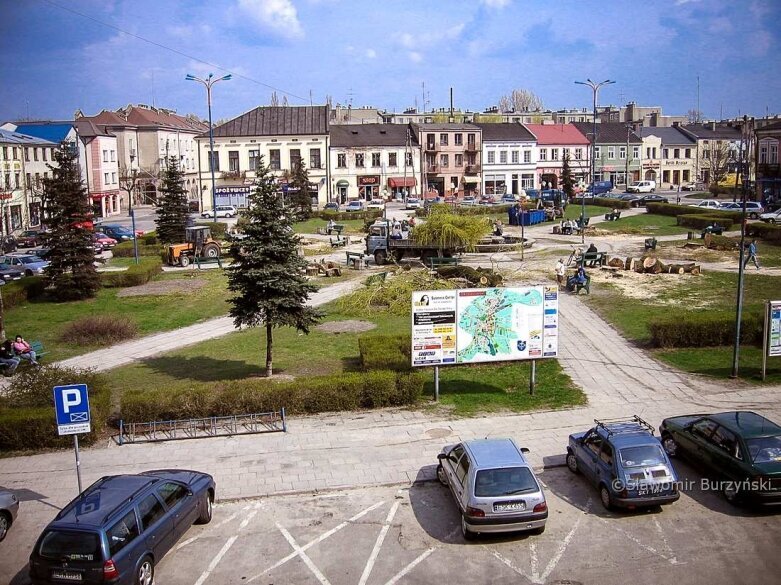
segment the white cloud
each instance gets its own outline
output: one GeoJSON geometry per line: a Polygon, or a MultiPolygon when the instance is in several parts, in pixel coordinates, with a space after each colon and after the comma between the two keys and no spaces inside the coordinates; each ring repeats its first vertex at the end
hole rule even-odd
{"type": "Polygon", "coordinates": [[[401,45],[406,48],[413,48],[416,44],[414,39],[412,35],[408,33],[403,33],[399,38],[401,45]]]}
{"type": "Polygon", "coordinates": [[[701,1],[699,0],[676,0],[675,4],[678,6],[701,1]]]}
{"type": "Polygon", "coordinates": [[[285,37],[294,38],[302,37],[304,33],[294,5],[290,0],[238,0],[239,9],[264,28],[270,29],[285,37]]]}
{"type": "Polygon", "coordinates": [[[373,49],[370,48],[366,50],[365,55],[368,59],[373,59],[377,57],[377,52],[373,49]]]}
{"type": "Polygon", "coordinates": [[[484,5],[490,8],[497,8],[501,9],[509,5],[511,0],[482,0],[484,5]]]}
{"type": "Polygon", "coordinates": [[[410,51],[408,54],[410,60],[414,63],[420,63],[423,59],[423,57],[421,53],[414,51],[410,51]]]}

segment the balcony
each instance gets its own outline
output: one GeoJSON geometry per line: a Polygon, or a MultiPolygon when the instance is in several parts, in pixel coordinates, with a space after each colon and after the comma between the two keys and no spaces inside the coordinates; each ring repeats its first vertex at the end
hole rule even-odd
{"type": "Polygon", "coordinates": [[[438,143],[427,143],[425,147],[425,150],[429,152],[434,152],[439,150],[440,146],[438,143]]]}
{"type": "Polygon", "coordinates": [[[472,165],[467,165],[465,168],[465,173],[468,174],[476,174],[480,173],[482,167],[478,164],[470,164],[472,165]]]}

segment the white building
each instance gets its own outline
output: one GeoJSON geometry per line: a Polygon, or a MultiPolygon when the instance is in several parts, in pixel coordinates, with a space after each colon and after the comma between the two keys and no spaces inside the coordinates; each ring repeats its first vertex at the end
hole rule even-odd
{"type": "Polygon", "coordinates": [[[483,180],[482,193],[492,195],[503,195],[507,193],[518,195],[523,190],[537,188],[536,176],[537,156],[536,138],[524,125],[517,123],[487,123],[477,124],[482,130],[482,140],[483,180]]]}

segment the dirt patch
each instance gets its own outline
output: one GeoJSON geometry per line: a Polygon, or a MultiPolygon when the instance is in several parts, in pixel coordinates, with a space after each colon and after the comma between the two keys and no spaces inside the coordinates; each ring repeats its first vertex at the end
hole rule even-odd
{"type": "MultiPolygon", "coordinates": [[[[680,297],[666,299],[658,297],[683,283],[700,277],[687,274],[653,274],[637,273],[633,271],[618,271],[614,274],[607,271],[593,269],[587,273],[592,277],[592,292],[595,284],[603,283],[612,285],[618,289],[622,296],[660,304],[679,305],[685,300],[680,297]]],[[[699,299],[691,298],[684,301],[689,309],[707,307],[710,303],[699,299]]]]}
{"type": "Polygon", "coordinates": [[[371,330],[376,328],[376,324],[371,322],[356,320],[346,320],[342,321],[337,321],[327,322],[317,326],[316,329],[327,333],[341,334],[339,333],[358,333],[371,330]]]}
{"type": "Polygon", "coordinates": [[[189,293],[197,291],[202,288],[207,284],[207,280],[195,279],[179,279],[175,280],[165,280],[150,282],[143,285],[121,289],[116,296],[120,297],[147,296],[156,296],[181,293],[189,293]]]}

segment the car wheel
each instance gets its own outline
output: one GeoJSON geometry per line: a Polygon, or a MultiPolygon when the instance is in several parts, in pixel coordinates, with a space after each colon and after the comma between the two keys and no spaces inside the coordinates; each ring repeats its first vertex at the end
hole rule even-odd
{"type": "Polygon", "coordinates": [[[729,480],[725,480],[721,490],[724,497],[730,505],[738,505],[740,502],[740,493],[739,489],[735,483],[729,480]]]}
{"type": "Polygon", "coordinates": [[[604,484],[600,486],[600,499],[604,508],[608,510],[611,510],[613,506],[612,502],[612,498],[609,489],[604,484]]]}
{"type": "Polygon", "coordinates": [[[461,526],[462,534],[465,540],[473,540],[476,536],[474,532],[473,532],[467,528],[466,517],[463,513],[461,519],[461,526]]]}
{"type": "Polygon", "coordinates": [[[676,441],[668,434],[662,435],[662,444],[665,451],[669,457],[676,457],[678,450],[678,445],[676,441]]]}
{"type": "Polygon", "coordinates": [[[387,260],[387,255],[386,251],[382,250],[376,250],[374,254],[375,264],[381,266],[385,264],[387,260]]]}
{"type": "Polygon", "coordinates": [[[772,219],[770,219],[767,221],[771,224],[775,224],[775,220],[771,218],[772,219]]]}
{"type": "Polygon", "coordinates": [[[181,254],[179,258],[179,265],[182,267],[186,267],[190,265],[190,261],[189,256],[182,254],[181,254]]]}
{"type": "Polygon", "coordinates": [[[11,522],[10,518],[6,512],[0,512],[0,542],[2,542],[6,536],[8,532],[11,522]]]}
{"type": "Polygon", "coordinates": [[[154,566],[151,558],[147,556],[142,561],[139,566],[137,571],[135,585],[152,585],[154,581],[154,566]]]}
{"type": "Polygon", "coordinates": [[[566,464],[569,470],[573,473],[579,473],[578,465],[576,456],[572,453],[568,453],[566,457],[566,464]]]}
{"type": "Polygon", "coordinates": [[[25,269],[25,276],[29,277],[34,275],[34,274],[31,269],[27,269],[26,271],[25,269]]]}
{"type": "Polygon", "coordinates": [[[750,215],[749,213],[749,218],[752,219],[758,219],[759,215],[755,213],[751,213],[750,215]]]}
{"type": "Polygon", "coordinates": [[[203,506],[200,514],[196,522],[198,524],[207,524],[211,521],[212,517],[213,507],[213,495],[210,491],[206,493],[203,498],[203,506]]]}
{"type": "Polygon", "coordinates": [[[445,474],[443,466],[439,464],[436,471],[439,482],[443,485],[448,485],[446,474],[445,474]]]}

